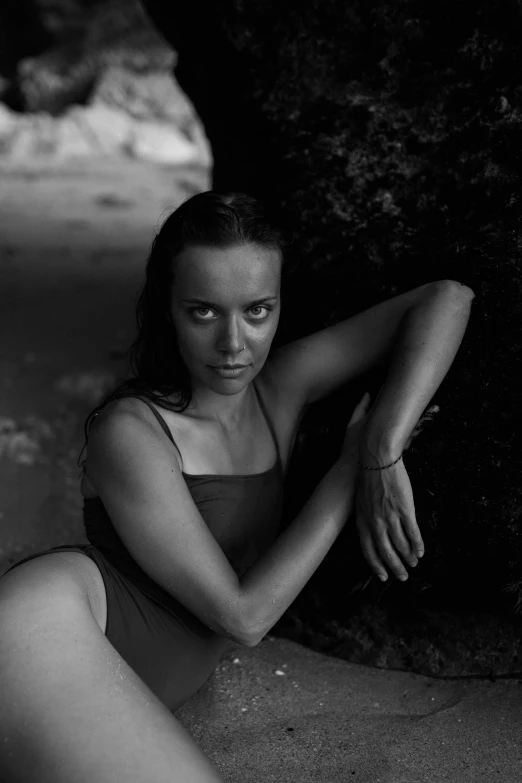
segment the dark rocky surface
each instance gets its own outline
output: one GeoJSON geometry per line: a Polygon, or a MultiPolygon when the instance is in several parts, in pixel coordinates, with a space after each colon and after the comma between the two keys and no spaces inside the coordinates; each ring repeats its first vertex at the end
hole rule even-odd
{"type": "Polygon", "coordinates": [[[108,67],[117,67],[138,75],[161,72],[171,69],[177,56],[151,24],[138,0],[25,0],[21,4],[9,1],[0,8],[0,88],[0,98],[13,109],[32,112],[44,111],[57,116],[69,105],[86,103],[96,87],[97,82],[108,67]]]}

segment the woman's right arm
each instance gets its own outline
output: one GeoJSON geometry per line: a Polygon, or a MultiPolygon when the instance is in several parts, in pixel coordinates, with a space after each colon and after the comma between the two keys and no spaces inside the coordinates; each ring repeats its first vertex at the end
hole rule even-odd
{"type": "Polygon", "coordinates": [[[139,566],[159,585],[178,600],[211,629],[248,647],[257,644],[294,600],[321,562],[342,529],[353,506],[356,472],[356,448],[346,451],[327,473],[299,514],[240,580],[197,509],[184,480],[174,450],[148,409],[137,400],[121,400],[101,412],[94,422],[90,431],[86,470],[102,501],[121,540],[139,566]]]}
{"type": "Polygon", "coordinates": [[[248,609],[246,628],[246,638],[250,640],[249,647],[257,644],[276,622],[295,599],[321,563],[341,531],[354,507],[359,439],[371,397],[366,393],[355,409],[349,422],[340,456],[325,475],[297,516],[241,578],[241,587],[246,598],[248,609]]]}
{"type": "Polygon", "coordinates": [[[245,573],[241,579],[241,588],[246,612],[243,632],[249,646],[255,646],[279,619],[301,591],[321,563],[343,528],[354,504],[355,486],[357,472],[355,459],[351,466],[337,462],[330,468],[298,515],[273,543],[245,573]]]}

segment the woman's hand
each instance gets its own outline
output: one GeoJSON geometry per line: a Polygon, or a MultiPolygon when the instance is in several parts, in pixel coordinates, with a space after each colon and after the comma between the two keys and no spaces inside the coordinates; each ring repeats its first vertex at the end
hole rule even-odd
{"type": "Polygon", "coordinates": [[[411,484],[402,459],[394,465],[384,470],[372,470],[360,469],[356,498],[356,519],[363,555],[374,572],[384,581],[388,578],[387,568],[398,578],[404,581],[409,577],[401,558],[412,567],[416,566],[419,558],[424,554],[424,546],[415,515],[415,510],[411,484]]]}

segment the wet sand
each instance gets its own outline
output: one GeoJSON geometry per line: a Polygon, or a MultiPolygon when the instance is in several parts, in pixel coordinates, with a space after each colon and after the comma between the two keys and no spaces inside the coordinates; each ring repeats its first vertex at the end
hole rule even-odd
{"type": "Polygon", "coordinates": [[[328,657],[295,643],[268,636],[256,647],[233,650],[194,698],[175,713],[231,783],[429,783],[492,783],[519,783],[522,779],[522,680],[485,681],[473,680],[441,680],[404,672],[370,668],[328,657]]]}

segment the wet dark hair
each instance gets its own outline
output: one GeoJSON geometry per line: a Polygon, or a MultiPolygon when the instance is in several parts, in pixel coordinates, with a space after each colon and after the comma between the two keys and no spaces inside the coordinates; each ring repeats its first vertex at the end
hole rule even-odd
{"type": "Polygon", "coordinates": [[[85,442],[77,463],[83,467],[86,461],[80,462],[87,443],[89,428],[95,416],[111,401],[128,396],[141,396],[174,411],[181,412],[189,406],[192,396],[189,375],[178,349],[175,329],[170,310],[174,260],[187,246],[202,245],[222,248],[236,244],[255,243],[264,247],[279,250],[282,261],[286,260],[284,252],[291,242],[290,236],[278,223],[278,219],[268,213],[267,207],[248,194],[233,192],[221,193],[211,190],[194,195],[184,202],[166,218],[153,241],[147,261],[145,282],[139,296],[136,309],[137,335],[127,353],[133,376],[119,383],[88,415],[84,425],[85,442]],[[168,399],[172,395],[177,396],[174,402],[168,399]]]}

